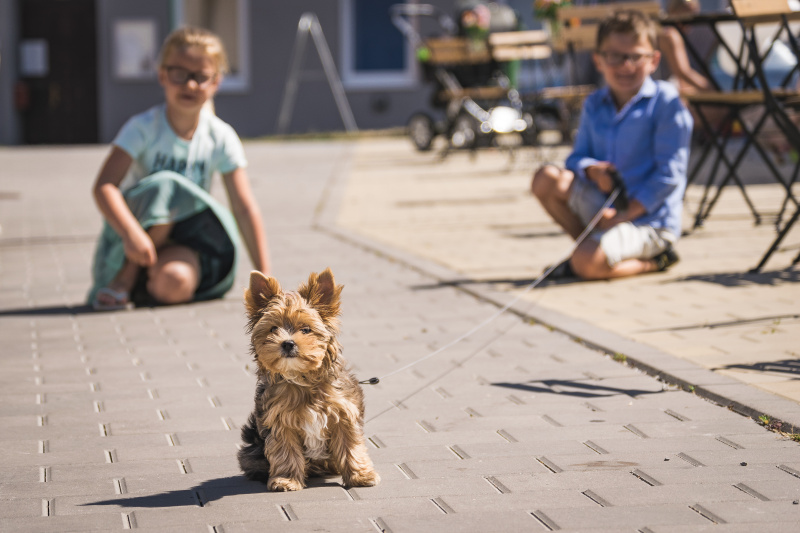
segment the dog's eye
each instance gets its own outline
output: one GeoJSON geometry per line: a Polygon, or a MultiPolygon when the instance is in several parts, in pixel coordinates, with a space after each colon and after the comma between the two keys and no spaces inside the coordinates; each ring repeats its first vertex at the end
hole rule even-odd
{"type": "Polygon", "coordinates": [[[304,327],[300,329],[301,333],[305,334],[309,334],[312,333],[312,329],[309,327],[304,327]]]}
{"type": "Polygon", "coordinates": [[[271,333],[275,333],[277,332],[279,328],[277,326],[273,326],[270,331],[271,333]]]}

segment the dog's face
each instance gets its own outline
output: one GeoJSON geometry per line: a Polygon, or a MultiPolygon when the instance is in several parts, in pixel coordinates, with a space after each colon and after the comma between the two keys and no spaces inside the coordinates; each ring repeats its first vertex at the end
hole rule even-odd
{"type": "Polygon", "coordinates": [[[332,363],[338,352],[335,344],[338,331],[341,286],[336,286],[330,268],[318,275],[312,272],[307,284],[301,285],[297,292],[283,291],[277,281],[256,271],[251,272],[250,286],[245,292],[245,304],[249,320],[248,328],[251,333],[252,349],[257,363],[262,370],[281,375],[289,379],[295,379],[299,376],[312,374],[332,363]]]}

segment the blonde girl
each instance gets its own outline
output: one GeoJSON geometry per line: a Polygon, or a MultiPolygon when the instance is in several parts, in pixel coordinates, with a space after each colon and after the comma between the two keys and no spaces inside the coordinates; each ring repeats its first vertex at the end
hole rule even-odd
{"type": "Polygon", "coordinates": [[[227,69],[227,61],[223,45],[217,36],[205,29],[185,27],[172,32],[165,41],[160,56],[158,79],[164,91],[165,102],[133,117],[124,125],[112,143],[112,148],[96,179],[93,190],[94,198],[105,220],[95,255],[93,271],[94,281],[88,300],[98,310],[116,309],[135,304],[173,304],[220,297],[233,285],[239,231],[255,269],[268,274],[270,269],[266,235],[259,210],[251,191],[242,143],[232,127],[214,115],[210,104],[227,69]],[[233,215],[209,195],[212,175],[217,172],[222,175],[233,215]]]}

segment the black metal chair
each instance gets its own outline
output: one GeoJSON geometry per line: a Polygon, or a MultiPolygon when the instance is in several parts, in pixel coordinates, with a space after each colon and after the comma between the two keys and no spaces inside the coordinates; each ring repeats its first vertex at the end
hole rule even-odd
{"type": "MultiPolygon", "coordinates": [[[[787,0],[731,0],[731,4],[741,23],[744,34],[743,38],[749,47],[750,60],[764,96],[765,115],[769,115],[794,149],[800,153],[800,128],[792,117],[793,108],[800,106],[800,94],[788,95],[784,92],[775,90],[768,82],[764,69],[765,54],[760,50],[756,29],[760,24],[779,24],[779,32],[785,31],[790,48],[800,64],[800,48],[790,25],[791,21],[800,21],[800,13],[791,11],[787,0]]],[[[777,224],[778,234],[758,264],[751,272],[757,272],[761,270],[800,217],[800,202],[793,192],[792,187],[797,179],[798,162],[792,177],[787,180],[780,180],[786,191],[786,195],[777,224]],[[794,212],[786,221],[781,224],[784,212],[794,208],[794,212]]],[[[800,254],[793,259],[793,265],[800,262],[800,254]]],[[[791,75],[799,68],[796,66],[791,75]]]]}

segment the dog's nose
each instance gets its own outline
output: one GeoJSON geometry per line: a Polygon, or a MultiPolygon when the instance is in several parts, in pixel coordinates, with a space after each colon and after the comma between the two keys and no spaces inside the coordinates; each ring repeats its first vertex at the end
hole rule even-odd
{"type": "Polygon", "coordinates": [[[281,343],[281,345],[282,351],[287,354],[291,354],[295,349],[296,347],[296,343],[292,340],[286,340],[281,343]]]}

